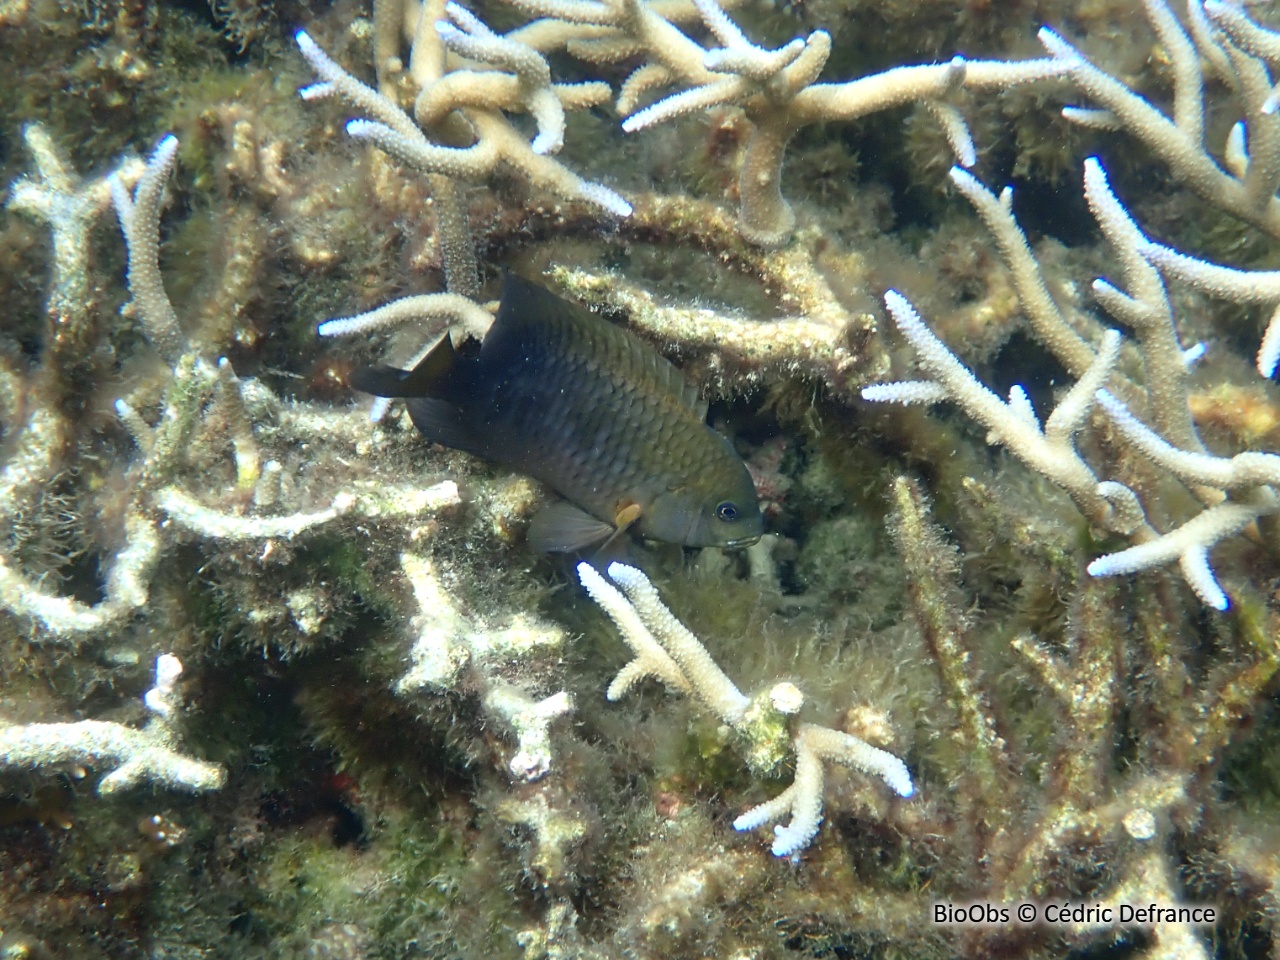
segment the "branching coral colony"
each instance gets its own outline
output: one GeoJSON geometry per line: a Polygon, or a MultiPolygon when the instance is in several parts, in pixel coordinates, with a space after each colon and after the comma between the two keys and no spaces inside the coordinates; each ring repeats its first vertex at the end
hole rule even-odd
{"type": "MultiPolygon", "coordinates": [[[[1090,209],[1122,268],[1123,284],[1099,278],[1092,286],[1099,305],[1136,334],[1146,404],[1154,430],[1134,415],[1124,400],[1103,387],[1116,375],[1120,339],[1116,331],[1094,331],[1096,349],[1081,334],[1082,318],[1066,316],[1049,295],[1012,212],[1012,191],[1007,187],[998,198],[962,168],[953,168],[951,178],[995,235],[1036,335],[1078,380],[1042,426],[1021,387],[1015,385],[1006,404],[980,384],[947,347],[931,333],[907,299],[894,290],[886,294],[886,307],[933,379],[864,388],[864,400],[906,403],[952,399],[1024,462],[1069,492],[1086,516],[1101,529],[1130,538],[1133,547],[1097,558],[1088,568],[1092,576],[1124,575],[1177,560],[1188,583],[1208,606],[1224,611],[1229,603],[1208,562],[1211,547],[1279,512],[1280,455],[1256,452],[1217,457],[1205,450],[1190,415],[1188,367],[1203,354],[1203,344],[1184,345],[1163,274],[1237,303],[1276,304],[1275,274],[1233,270],[1179,252],[1145,237],[1113,192],[1099,160],[1085,161],[1084,190],[1090,209]],[[1161,535],[1150,526],[1135,490],[1116,479],[1101,480],[1075,450],[1074,437],[1097,404],[1130,450],[1181,480],[1204,505],[1197,515],[1161,535]]],[[[1275,95],[1267,77],[1279,62],[1275,35],[1249,22],[1239,9],[1220,3],[1190,3],[1187,32],[1163,3],[1148,3],[1148,14],[1174,65],[1174,115],[1172,120],[1115,79],[1091,65],[1051,29],[1041,30],[1041,40],[1083,92],[1106,109],[1064,111],[1071,121],[1131,132],[1169,165],[1172,171],[1212,204],[1278,237],[1280,154],[1273,156],[1271,145],[1280,134],[1275,95]],[[1239,98],[1244,118],[1231,127],[1221,168],[1205,148],[1202,61],[1214,65],[1239,98]]],[[[1265,377],[1273,376],[1280,354],[1280,313],[1274,313],[1258,350],[1257,369],[1265,377]]],[[[1134,394],[1136,387],[1125,381],[1116,392],[1134,394]]]]}
{"type": "Polygon", "coordinates": [[[774,854],[792,856],[816,837],[822,818],[824,778],[823,762],[834,762],[880,777],[893,791],[906,798],[915,793],[911,777],[902,760],[847,733],[807,723],[798,724],[789,749],[788,717],[798,714],[804,703],[804,695],[793,683],[781,682],[749,699],[727,677],[693,635],[664,607],[650,581],[637,569],[613,562],[607,573],[622,589],[622,594],[588,563],[578,565],[579,578],[590,595],[616,624],[636,656],[615,678],[606,692],[609,700],[617,700],[644,678],[655,677],[679,692],[693,693],[745,742],[749,764],[756,775],[773,775],[789,752],[794,752],[796,770],[794,783],[776,798],[745,813],[734,821],[735,829],[750,830],[792,816],[789,823],[775,827],[774,854]]]}
{"type": "MultiPolygon", "coordinates": [[[[426,185],[445,287],[319,325],[326,338],[407,327],[411,357],[440,335],[481,335],[489,322],[476,250],[547,234],[600,231],[685,252],[761,280],[777,316],[750,319],[701,303],[673,302],[594,263],[558,262],[550,280],[698,363],[707,388],[726,395],[759,385],[898,406],[951,401],[1038,476],[1065,491],[1103,547],[1085,553],[1059,506],[1015,469],[987,481],[971,456],[960,479],[934,460],[962,554],[934,518],[920,482],[887,467],[895,585],[865,602],[911,612],[910,626],[858,648],[867,666],[824,674],[841,656],[815,642],[782,668],[767,653],[798,622],[831,637],[856,616],[817,590],[784,598],[769,538],[748,559],[758,619],[725,670],[632,566],[578,567],[579,580],[635,653],[606,690],[611,703],[653,678],[713,716],[754,779],[786,784],[756,807],[697,762],[671,776],[651,805],[615,799],[649,755],[574,731],[597,722],[566,665],[569,635],[494,568],[495,544],[513,542],[536,494],[415,443],[405,422],[376,404],[377,429],[351,410],[288,397],[262,379],[236,375],[231,325],[179,315],[160,272],[161,223],[179,142],[165,136],[149,157],[82,181],[41,124],[23,128],[33,172],[11,184],[6,207],[51,232],[51,284],[38,349],[10,344],[0,355],[4,467],[0,479],[0,593],[5,648],[63,660],[130,663],[132,684],[154,663],[145,724],[67,718],[77,705],[8,693],[0,706],[0,766],[8,773],[95,770],[102,796],[145,783],[192,792],[235,787],[239,772],[178,744],[203,722],[200,665],[230,631],[284,659],[336,639],[392,649],[346,683],[417,715],[419,733],[463,744],[476,814],[443,842],[370,852],[372,881],[312,885],[293,852],[280,852],[256,883],[317,891],[313,922],[278,938],[308,956],[371,951],[409,955],[427,937],[420,915],[386,900],[409,877],[425,880],[404,899],[447,903],[435,927],[474,926],[474,956],[742,956],[871,955],[894,943],[913,956],[1039,956],[1118,938],[1144,957],[1208,957],[1209,937],[1182,924],[936,929],[932,901],[1212,902],[1223,910],[1217,937],[1275,949],[1280,911],[1277,834],[1251,806],[1223,800],[1217,779],[1243,722],[1263,712],[1280,664],[1273,575],[1280,455],[1251,449],[1261,431],[1196,383],[1196,362],[1227,380],[1239,374],[1187,307],[1198,296],[1272,310],[1255,359],[1264,379],[1280,362],[1280,273],[1215,264],[1152,238],[1138,226],[1097,158],[1084,162],[1083,194],[1120,271],[1091,288],[1106,324],[1063,291],[1059,262],[1030,244],[1007,188],[996,195],[972,172],[980,152],[961,112],[979,94],[1050,81],[1088,102],[1063,111],[1067,121],[1137,144],[1210,208],[1280,239],[1280,39],[1243,5],[1188,0],[1185,11],[1147,0],[1144,13],[1173,86],[1168,114],[1047,27],[1039,33],[1047,57],[908,65],[847,82],[818,82],[833,46],[823,29],[767,49],[711,0],[513,0],[482,15],[455,3],[374,0],[374,86],[310,25],[294,41],[315,81],[301,98],[341,101],[346,132],[426,185]],[[839,232],[783,197],[783,156],[802,129],[908,104],[936,123],[957,162],[950,176],[1000,250],[1018,316],[1074,380],[1043,419],[1021,385],[1003,399],[984,385],[898,260],[881,273],[839,248],[839,232]],[[733,190],[737,216],[691,196],[621,191],[600,163],[584,176],[556,157],[572,148],[573,115],[612,102],[630,139],[710,108],[733,115],[747,132],[733,190]],[[125,321],[106,329],[90,234],[113,204],[128,254],[125,321]],[[890,361],[873,312],[853,306],[890,286],[883,303],[929,379],[885,382],[890,361]],[[709,793],[737,806],[737,831],[773,825],[772,852],[812,869],[780,891],[756,842],[735,839],[709,793]],[[118,377],[111,424],[81,425],[116,350],[160,373],[118,377]],[[503,877],[508,906],[478,920],[462,879],[503,877]],[[354,614],[350,579],[394,612],[391,642],[354,614]],[[1213,405],[1239,453],[1211,451],[1196,416],[1213,405]],[[1152,571],[1175,560],[1207,614],[1152,571]],[[570,60],[621,82],[554,80],[570,60]],[[501,225],[475,223],[467,191],[484,192],[501,225]],[[887,674],[892,693],[852,694],[862,672],[887,674]],[[1218,158],[1209,140],[1225,108],[1239,111],[1218,158]],[[213,614],[202,579],[222,576],[225,602],[213,614]],[[800,710],[847,710],[840,721],[801,722],[800,710]],[[530,21],[502,34],[488,26],[513,12],[530,21]],[[1020,576],[983,573],[1012,555],[1020,576]],[[916,645],[933,669],[907,671],[916,645]],[[471,824],[502,824],[496,843],[471,824]],[[728,676],[753,678],[750,698],[728,676]]],[[[301,195],[288,164],[232,109],[238,168],[258,169],[276,195],[301,195]]],[[[377,724],[313,721],[318,738],[354,769],[370,770],[377,724]]],[[[891,409],[882,415],[920,460],[963,444],[949,427],[891,409]]],[[[854,578],[848,552],[819,553],[817,533],[798,548],[835,580],[854,578]]],[[[806,484],[815,514],[831,507],[816,457],[806,484]]],[[[678,727],[666,705],[636,729],[678,727]]],[[[24,20],[27,5],[0,5],[0,24],[24,20]]],[[[1259,387],[1261,419],[1280,417],[1259,387]]]]}

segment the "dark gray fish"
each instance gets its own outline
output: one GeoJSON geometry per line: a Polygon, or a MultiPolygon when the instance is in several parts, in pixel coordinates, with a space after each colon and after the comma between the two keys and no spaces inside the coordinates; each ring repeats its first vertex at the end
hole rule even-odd
{"type": "Polygon", "coordinates": [[[455,349],[448,335],[410,372],[380,365],[355,372],[350,382],[357,389],[380,396],[405,398],[413,423],[428,440],[491,460],[546,483],[568,501],[550,506],[533,519],[529,535],[531,546],[544,551],[576,550],[598,543],[627,528],[646,538],[696,547],[749,545],[762,535],[763,524],[752,479],[728,440],[705,424],[706,405],[674,366],[630,332],[513,274],[504,277],[499,313],[480,346],[471,341],[455,349]]]}

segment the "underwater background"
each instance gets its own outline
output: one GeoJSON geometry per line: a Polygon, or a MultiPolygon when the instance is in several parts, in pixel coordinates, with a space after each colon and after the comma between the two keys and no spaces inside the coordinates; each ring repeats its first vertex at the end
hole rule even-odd
{"type": "Polygon", "coordinates": [[[1276,5],[1113,0],[806,0],[710,5],[485,0],[469,9],[494,31],[518,33],[537,54],[500,53],[464,15],[436,10],[478,41],[431,73],[414,3],[208,0],[0,0],[0,958],[607,958],[1280,957],[1280,582],[1273,461],[1235,458],[1280,451],[1280,394],[1254,361],[1280,297],[1280,123],[1266,107],[1280,52],[1276,5]],[[321,338],[317,325],[426,293],[495,300],[504,269],[533,279],[635,332],[685,372],[754,478],[767,534],[745,552],[626,542],[625,552],[727,678],[765,712],[756,726],[719,715],[702,682],[651,671],[620,686],[635,645],[585,593],[571,559],[531,552],[525,530],[548,493],[530,479],[423,440],[397,405],[377,423],[347,378],[367,363],[406,363],[441,325],[434,305],[402,324],[321,338]],[[1147,268],[1082,183],[1094,156],[1143,237],[1237,272],[1209,282],[1194,268],[1147,268]],[[414,115],[441,150],[495,142],[500,163],[422,170],[424,151],[346,123],[414,115]],[[1046,920],[1052,904],[1213,906],[1207,924],[1046,920]],[[796,760],[818,727],[906,762],[913,795],[851,759],[796,760]],[[922,87],[846,109],[832,85],[915,64],[941,64],[922,87]],[[735,818],[783,793],[817,833],[775,857],[772,829],[735,829],[735,818]],[[1092,372],[1194,463],[1143,440],[1071,386],[1092,372]],[[358,105],[342,84],[303,100],[319,69],[294,37],[300,29],[374,99],[358,105]],[[944,347],[930,359],[884,303],[889,289],[907,296],[944,347]],[[994,197],[1012,184],[1006,219],[981,209],[952,167],[969,137],[972,173],[994,197]],[[620,116],[702,84],[644,129],[623,130],[620,116]],[[1116,86],[1112,90],[1036,37],[1046,24],[1116,86]],[[1147,542],[1169,549],[1094,576],[1089,564],[1147,542]],[[889,404],[863,388],[924,377],[940,383],[889,404]],[[1098,277],[1127,290],[1156,320],[1119,316],[1098,277]],[[1094,495],[1092,480],[1124,486],[1144,519],[1125,526],[1112,493],[1094,495]],[[545,91],[564,104],[560,149],[527,149],[557,125],[545,91]],[[437,91],[445,121],[421,121],[419,88],[437,91]],[[991,64],[1045,61],[1039,74],[1006,78],[991,64]],[[758,165],[777,174],[781,196],[756,196],[758,165]],[[677,69],[692,45],[733,55],[677,69]],[[1107,364],[1094,359],[1109,327],[1125,342],[1107,364]],[[178,140],[171,163],[144,165],[168,133],[178,140]],[[974,904],[984,921],[956,923],[953,907],[974,904]],[[1126,98],[1177,120],[1172,134],[1126,98]],[[1035,923],[998,915],[1034,903],[1035,923]],[[149,236],[162,287],[145,270],[149,236]]]}

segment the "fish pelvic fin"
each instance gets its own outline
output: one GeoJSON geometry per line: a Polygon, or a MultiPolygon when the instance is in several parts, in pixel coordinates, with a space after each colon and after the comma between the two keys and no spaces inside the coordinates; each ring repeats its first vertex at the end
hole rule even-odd
{"type": "Polygon", "coordinates": [[[614,526],[591,515],[569,502],[561,500],[546,505],[533,517],[528,530],[527,539],[531,548],[539,552],[551,553],[581,551],[597,543],[606,542],[618,531],[614,526]]]}
{"type": "Polygon", "coordinates": [[[386,365],[376,365],[359,369],[352,373],[349,382],[354,389],[384,398],[407,398],[440,396],[457,363],[457,353],[448,332],[434,344],[409,371],[386,365]]]}

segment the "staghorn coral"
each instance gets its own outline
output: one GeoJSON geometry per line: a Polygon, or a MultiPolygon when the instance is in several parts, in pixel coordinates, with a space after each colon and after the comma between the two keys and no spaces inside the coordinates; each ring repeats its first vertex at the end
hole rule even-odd
{"type": "Polygon", "coordinates": [[[141,731],[101,720],[70,723],[11,724],[0,727],[0,764],[6,767],[41,770],[63,766],[95,766],[116,764],[114,769],[100,780],[96,789],[104,797],[143,781],[154,781],[172,788],[200,791],[218,789],[226,779],[222,768],[185,757],[171,748],[177,736],[173,728],[174,715],[182,708],[175,684],[183,669],[179,659],[166,653],[155,660],[155,685],[145,693],[144,702],[152,716],[141,731]]]}
{"type": "MultiPolygon", "coordinates": [[[[110,183],[100,171],[122,150],[111,137],[76,126],[85,108],[33,92],[5,129],[32,159],[3,156],[8,183],[0,278],[16,318],[2,333],[4,588],[0,592],[5,729],[104,723],[144,737],[137,706],[157,654],[173,650],[184,664],[183,752],[226,770],[226,782],[198,798],[144,790],[99,797],[80,790],[81,757],[56,771],[33,769],[29,758],[0,778],[0,947],[62,956],[1256,956],[1274,948],[1276,620],[1267,445],[1275,388],[1253,366],[1266,319],[1264,242],[1246,260],[1186,218],[1185,169],[1136,183],[1142,132],[1085,132],[1109,146],[1088,200],[1099,210],[1124,197],[1133,221],[1112,220],[1105,241],[1038,234],[1073,202],[1068,183],[1047,215],[1032,181],[1007,205],[980,185],[1003,182],[1026,146],[1001,141],[991,111],[1042,126],[1067,85],[971,103],[959,90],[978,150],[979,176],[955,175],[963,201],[921,172],[939,166],[931,120],[913,132],[905,190],[891,176],[899,114],[807,130],[789,144],[782,188],[801,222],[782,250],[766,253],[742,239],[732,143],[710,148],[696,115],[624,137],[606,110],[558,112],[548,95],[582,81],[634,94],[655,79],[645,48],[579,22],[566,59],[564,15],[604,8],[557,4],[541,22],[512,26],[513,8],[339,4],[301,18],[343,75],[395,108],[436,148],[466,151],[499,126],[513,149],[555,176],[530,180],[488,167],[470,182],[391,161],[349,143],[346,108],[297,102],[295,90],[315,78],[281,34],[295,7],[255,10],[255,30],[222,49],[186,6],[101,3],[96,24],[10,5],[1,42],[28,92],[93,59],[90,77],[101,116],[122,88],[141,93],[130,143],[174,129],[143,175],[139,161],[115,161],[126,243],[105,216],[110,183]],[[383,351],[409,356],[449,321],[484,326],[483,296],[498,266],[545,273],[560,290],[634,326],[698,379],[713,400],[713,417],[769,468],[771,536],[747,557],[637,549],[635,557],[712,661],[746,690],[803,689],[811,722],[795,727],[765,710],[765,738],[744,748],[734,698],[707,711],[624,670],[628,697],[605,703],[604,691],[627,658],[567,573],[530,557],[520,545],[538,490],[471,459],[422,445],[401,415],[370,424],[342,376],[383,351]],[[1175,576],[1086,569],[1135,545],[1097,479],[1123,486],[1142,507],[1149,543],[1182,553],[1176,536],[1198,515],[1234,508],[1258,519],[1217,538],[1211,578],[1231,605],[1211,612],[1175,576]],[[900,349],[879,305],[884,289],[903,290],[933,326],[951,386],[1000,384],[957,416],[859,402],[911,358],[900,349]],[[1221,911],[1214,928],[933,924],[935,903],[1208,902],[1221,911]],[[903,759],[916,793],[892,801],[880,781],[822,764],[832,739],[903,759]],[[626,195],[630,216],[540,192],[535,183],[607,183],[626,195]],[[734,832],[734,819],[791,812],[793,832],[775,835],[794,863],[777,862],[767,838],[734,832]],[[314,336],[325,317],[410,318],[336,345],[314,336]],[[1033,470],[983,443],[986,426],[1013,438],[1033,470]],[[1192,274],[1181,251],[1207,249],[1228,274],[1192,274]],[[695,184],[685,158],[705,149],[704,164],[728,167],[695,184]],[[1182,347],[1207,341],[1198,367],[1184,370],[1182,347]]],[[[881,52],[846,43],[831,68],[841,76],[957,54],[1019,61],[1034,41],[1009,8],[970,4],[808,4],[768,13],[653,0],[635,18],[699,57],[716,44],[736,86],[795,35],[896,24],[881,52]]],[[[1128,5],[1065,0],[1033,7],[1133,95],[1184,104],[1187,71],[1168,28],[1128,5]]],[[[1233,7],[1174,11],[1217,65],[1256,73],[1261,41],[1229,19],[1233,7]]],[[[1203,97],[1205,148],[1254,87],[1229,98],[1219,73],[1203,97]]],[[[1038,146],[1044,168],[1080,170],[1075,147],[1038,146]]]]}
{"type": "Polygon", "coordinates": [[[593,63],[612,63],[643,56],[623,84],[616,105],[626,131],[633,132],[710,107],[740,105],[751,126],[738,179],[740,206],[739,229],[749,242],[766,247],[784,246],[795,228],[795,215],[781,192],[781,172],[785,147],[800,128],[819,122],[848,121],[907,103],[923,103],[939,122],[951,147],[965,167],[977,162],[973,142],[961,114],[945,98],[963,87],[1001,89],[1057,75],[1067,68],[1053,61],[971,62],[958,55],[948,63],[896,68],[846,83],[816,83],[831,52],[831,35],[820,29],[772,51],[753,44],[714,0],[694,3],[698,14],[721,46],[707,49],[681,30],[656,7],[637,2],[550,2],[515,0],[517,8],[538,18],[537,43],[562,48],[593,63]],[[641,108],[652,92],[673,86],[683,88],[641,108]]]}
{"type": "MultiPolygon", "coordinates": [[[[1225,298],[1270,304],[1270,273],[1230,270],[1149,241],[1116,197],[1097,157],[1084,164],[1084,192],[1098,225],[1118,256],[1124,287],[1099,277],[1092,286],[1100,306],[1135,332],[1143,369],[1143,385],[1154,431],[1131,414],[1125,402],[1105,389],[1119,355],[1119,334],[1104,333],[1095,352],[1051,301],[1013,213],[1009,189],[997,200],[964,170],[953,168],[952,178],[973,202],[996,237],[1037,335],[1079,380],[1041,427],[1024,390],[1015,385],[1007,405],[988,391],[923,324],[909,303],[894,290],[885,294],[888,309],[937,382],[913,382],[865,388],[863,399],[904,403],[954,399],[1032,468],[1066,489],[1095,525],[1130,538],[1135,545],[1093,560],[1088,569],[1095,577],[1131,573],[1177,559],[1187,581],[1204,602],[1222,611],[1229,603],[1209,564],[1209,548],[1280,509],[1275,487],[1280,478],[1280,459],[1271,453],[1243,452],[1228,458],[1208,454],[1191,419],[1188,368],[1204,346],[1185,347],[1161,271],[1225,298]],[[1203,503],[1203,511],[1161,535],[1151,528],[1136,493],[1120,480],[1100,480],[1075,452],[1073,438],[1095,402],[1106,411],[1118,434],[1139,454],[1178,477],[1203,503]]],[[[1131,129],[1213,205],[1267,230],[1280,165],[1263,147],[1273,133],[1271,88],[1258,88],[1272,35],[1223,5],[1190,3],[1186,33],[1166,5],[1152,0],[1147,15],[1175,61],[1175,119],[1171,122],[1136,94],[1092,66],[1073,67],[1072,76],[1085,92],[1105,103],[1111,112],[1101,116],[1068,107],[1067,114],[1081,122],[1131,129]],[[1224,172],[1204,149],[1201,54],[1229,75],[1249,119],[1233,126],[1224,160],[1235,176],[1224,172]],[[1222,34],[1212,35],[1206,12],[1225,28],[1222,34]],[[1252,157],[1246,152],[1245,139],[1254,144],[1252,157]]],[[[1264,378],[1273,375],[1280,353],[1280,328],[1272,317],[1255,362],[1264,378]]],[[[1043,30],[1041,40],[1064,63],[1077,55],[1053,31],[1043,30]]],[[[1116,388],[1131,394],[1131,383],[1116,388]]]]}
{"type": "Polygon", "coordinates": [[[806,697],[793,683],[781,682],[750,699],[729,680],[694,636],[661,603],[653,586],[639,570],[616,563],[609,565],[609,577],[620,585],[622,594],[585,562],[578,565],[578,575],[589,595],[613,620],[636,656],[618,674],[607,688],[606,699],[617,700],[644,678],[657,678],[677,691],[694,694],[743,740],[748,764],[757,775],[769,775],[779,765],[787,736],[791,734],[796,767],[795,781],[777,797],[750,810],[734,821],[735,829],[748,830],[791,816],[789,824],[775,826],[774,854],[783,857],[794,856],[816,836],[822,819],[824,762],[838,763],[878,777],[900,796],[909,797],[915,792],[909,772],[902,760],[849,734],[805,722],[788,732],[786,718],[800,712],[806,697]]]}

